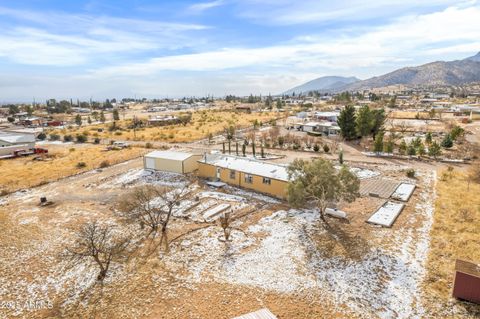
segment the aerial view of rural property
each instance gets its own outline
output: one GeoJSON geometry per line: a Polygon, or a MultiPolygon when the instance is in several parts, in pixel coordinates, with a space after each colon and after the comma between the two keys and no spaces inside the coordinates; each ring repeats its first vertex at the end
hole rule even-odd
{"type": "Polygon", "coordinates": [[[480,319],[480,0],[374,0],[370,1],[348,0],[123,0],[0,0],[0,318],[186,319],[480,319]]]}

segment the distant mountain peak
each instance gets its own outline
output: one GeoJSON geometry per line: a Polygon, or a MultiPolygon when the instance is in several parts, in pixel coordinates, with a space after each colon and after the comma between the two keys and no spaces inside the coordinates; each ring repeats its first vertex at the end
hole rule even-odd
{"type": "Polygon", "coordinates": [[[323,76],[325,77],[320,77],[293,88],[283,93],[289,95],[293,93],[299,94],[304,93],[315,91],[325,92],[339,89],[341,87],[360,81],[357,77],[328,76],[323,76]]]}
{"type": "Polygon", "coordinates": [[[480,62],[480,53],[479,51],[476,55],[466,58],[465,60],[480,62]]]}

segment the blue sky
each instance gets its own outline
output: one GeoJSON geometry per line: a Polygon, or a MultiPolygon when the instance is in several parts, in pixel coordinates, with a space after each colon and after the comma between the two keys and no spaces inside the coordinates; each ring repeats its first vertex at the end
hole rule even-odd
{"type": "Polygon", "coordinates": [[[314,0],[292,1],[281,0],[133,1],[76,1],[30,0],[0,1],[0,101],[29,101],[34,97],[39,100],[50,97],[63,98],[96,98],[136,96],[155,97],[200,96],[233,94],[237,95],[279,93],[313,78],[326,75],[355,76],[365,78],[382,74],[400,67],[420,64],[436,60],[450,60],[464,58],[480,51],[480,2],[474,1],[425,0],[329,1],[314,0]]]}

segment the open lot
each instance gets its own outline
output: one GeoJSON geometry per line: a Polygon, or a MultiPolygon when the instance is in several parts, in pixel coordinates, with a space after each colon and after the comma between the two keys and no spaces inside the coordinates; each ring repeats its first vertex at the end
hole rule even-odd
{"type": "Polygon", "coordinates": [[[46,145],[49,151],[48,155],[41,157],[41,160],[35,160],[33,156],[23,157],[4,160],[0,160],[0,169],[2,169],[2,174],[0,174],[0,192],[11,192],[20,189],[28,188],[42,184],[75,174],[98,168],[102,163],[110,165],[123,162],[130,159],[140,156],[146,152],[145,149],[135,147],[118,150],[106,151],[104,146],[88,144],[71,144],[46,145]],[[77,163],[84,163],[86,166],[80,165],[77,163]]]}
{"type": "MultiPolygon", "coordinates": [[[[274,118],[279,115],[272,112],[268,113],[255,113],[249,114],[230,111],[210,110],[203,110],[192,113],[192,118],[191,122],[185,125],[180,124],[170,125],[159,127],[147,127],[134,130],[128,127],[132,122],[128,120],[121,120],[116,122],[116,127],[120,129],[115,131],[110,131],[111,123],[91,125],[84,125],[81,127],[74,126],[59,130],[54,130],[50,133],[61,134],[61,135],[70,134],[81,134],[85,132],[91,137],[97,137],[102,139],[106,139],[134,141],[149,141],[153,142],[157,141],[172,142],[189,142],[207,138],[210,134],[215,135],[223,132],[227,127],[232,126],[239,128],[252,126],[254,121],[266,122],[274,118]],[[99,128],[103,132],[98,132],[99,128]]],[[[147,115],[143,114],[137,117],[141,120],[147,120],[147,115]]]]}

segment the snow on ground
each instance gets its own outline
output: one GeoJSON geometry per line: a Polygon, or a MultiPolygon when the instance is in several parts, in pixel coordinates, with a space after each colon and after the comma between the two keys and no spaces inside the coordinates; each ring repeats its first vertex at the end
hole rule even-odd
{"type": "Polygon", "coordinates": [[[209,191],[204,191],[198,194],[199,198],[213,198],[215,199],[227,201],[238,202],[246,201],[247,200],[243,197],[229,194],[219,192],[209,191]]]}
{"type": "Polygon", "coordinates": [[[274,198],[267,195],[265,195],[255,192],[231,186],[225,186],[225,189],[232,193],[236,194],[240,196],[246,197],[250,199],[258,200],[263,202],[272,204],[276,204],[280,203],[280,200],[274,198]]]}
{"type": "MultiPolygon", "coordinates": [[[[351,172],[356,175],[359,179],[365,179],[375,177],[380,175],[380,172],[364,168],[356,167],[349,167],[350,172],[351,172]]],[[[342,167],[338,165],[335,166],[336,169],[340,169],[342,167]]]]}
{"type": "Polygon", "coordinates": [[[184,241],[181,245],[173,248],[170,255],[163,258],[170,268],[186,270],[179,277],[188,281],[199,282],[210,280],[235,284],[249,285],[282,293],[319,294],[335,301],[340,309],[346,304],[352,312],[365,318],[421,318],[424,312],[421,303],[420,285],[424,277],[429,241],[429,231],[432,224],[434,195],[430,192],[433,188],[434,173],[422,173],[425,184],[415,209],[407,216],[406,227],[394,228],[371,228],[373,239],[363,243],[356,238],[350,243],[344,242],[348,249],[349,245],[362,245],[361,253],[353,256],[339,254],[327,255],[312,238],[319,234],[325,234],[326,230],[317,226],[318,213],[314,211],[278,211],[269,216],[261,218],[258,223],[249,227],[244,234],[238,231],[233,232],[232,240],[229,244],[219,241],[222,235],[220,227],[213,227],[205,229],[184,241]]]}
{"type": "Polygon", "coordinates": [[[138,184],[140,185],[147,184],[151,184],[160,186],[179,187],[184,187],[187,183],[187,179],[181,174],[174,173],[161,171],[154,171],[142,169],[131,169],[126,172],[104,182],[97,187],[103,189],[122,187],[138,184]]]}

